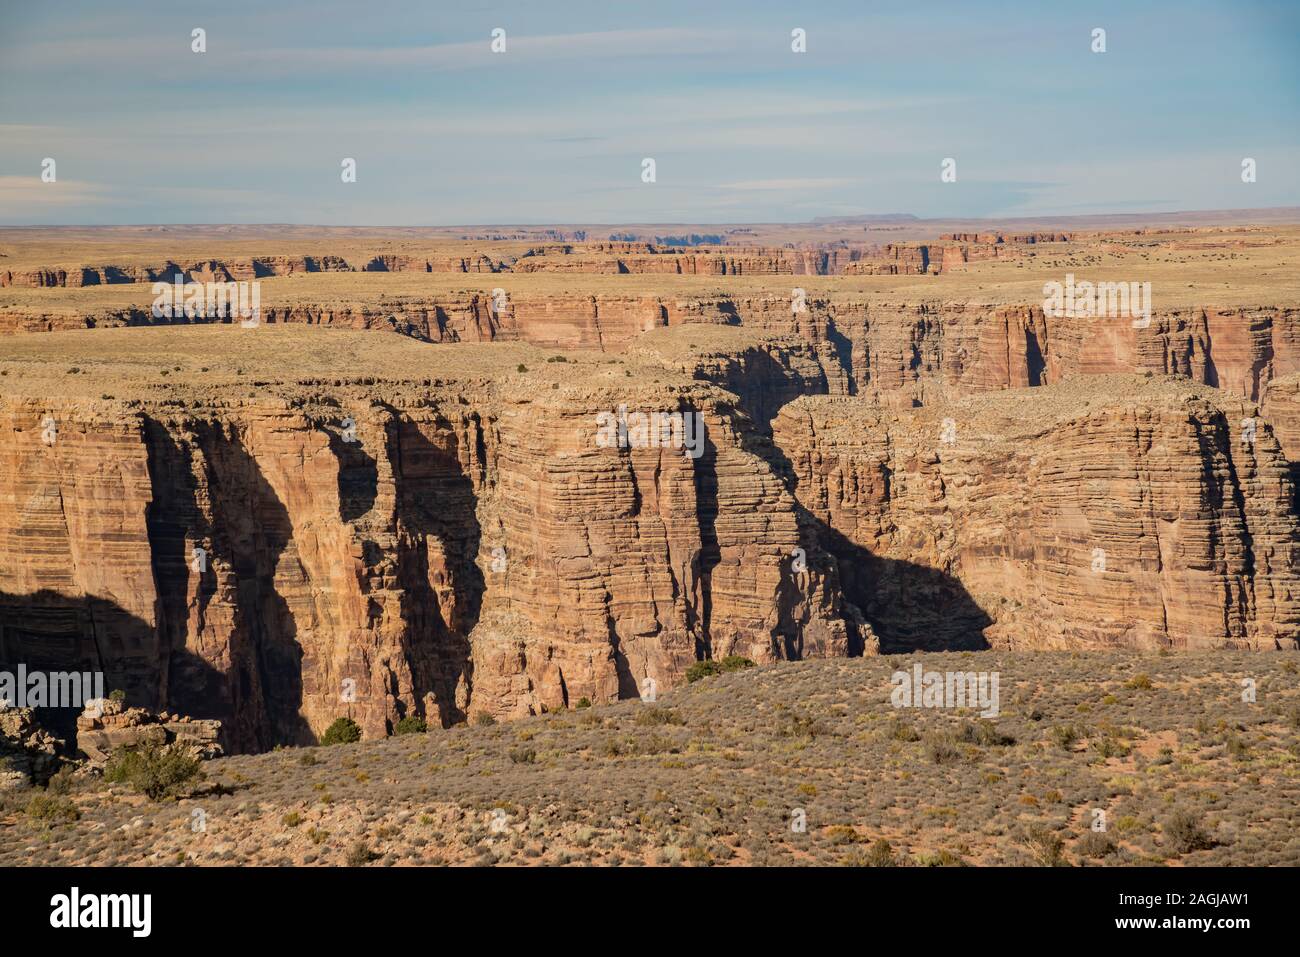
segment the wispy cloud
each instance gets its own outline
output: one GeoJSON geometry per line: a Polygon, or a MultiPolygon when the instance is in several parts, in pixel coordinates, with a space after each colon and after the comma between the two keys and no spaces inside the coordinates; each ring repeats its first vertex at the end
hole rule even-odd
{"type": "Polygon", "coordinates": [[[852,179],[823,177],[824,178],[800,178],[751,180],[720,184],[720,189],[750,191],[793,191],[835,188],[851,185],[856,181],[852,179]]]}
{"type": "Polygon", "coordinates": [[[12,215],[25,215],[53,208],[100,205],[114,202],[111,190],[101,184],[72,180],[60,180],[50,183],[43,182],[37,175],[0,175],[0,221],[5,221],[12,215]]]}

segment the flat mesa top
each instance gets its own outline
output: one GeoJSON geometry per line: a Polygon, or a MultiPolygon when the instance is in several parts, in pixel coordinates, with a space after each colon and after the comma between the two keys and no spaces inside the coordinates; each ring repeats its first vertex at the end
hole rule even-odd
{"type": "MultiPolygon", "coordinates": [[[[612,264],[622,255],[640,255],[643,263],[670,262],[675,257],[726,257],[796,256],[814,249],[791,243],[762,247],[751,244],[657,249],[653,254],[624,254],[601,249],[601,243],[524,243],[492,240],[318,239],[261,240],[128,238],[87,244],[59,244],[38,233],[31,239],[14,238],[16,231],[0,232],[0,273],[40,269],[164,267],[166,263],[237,263],[255,257],[336,257],[335,270],[260,277],[262,308],[303,304],[381,308],[437,299],[489,296],[498,287],[519,302],[546,297],[623,296],[685,299],[723,295],[789,298],[795,286],[812,296],[896,303],[955,301],[994,305],[1041,302],[1044,284],[1073,274],[1079,280],[1151,283],[1153,309],[1300,306],[1300,225],[1165,231],[1156,230],[1079,234],[1067,241],[1018,245],[1003,257],[959,263],[937,275],[795,274],[682,275],[675,272],[614,273],[612,264]],[[432,271],[364,271],[375,257],[397,255],[429,261],[432,271]],[[480,258],[502,271],[465,272],[454,269],[447,261],[480,258]]],[[[71,287],[35,288],[16,283],[0,289],[0,311],[74,314],[149,307],[154,297],[149,281],[71,287]]],[[[925,242],[934,249],[961,244],[932,237],[925,242]]]]}
{"type": "Polygon", "coordinates": [[[100,398],[120,387],[136,390],[125,394],[183,394],[188,388],[204,392],[242,384],[254,388],[270,384],[311,382],[344,386],[370,380],[419,385],[476,381],[509,387],[512,383],[522,392],[543,395],[555,385],[563,390],[606,382],[626,390],[661,384],[689,386],[692,380],[657,363],[653,355],[617,356],[589,350],[549,350],[519,342],[432,344],[395,333],[297,325],[262,325],[252,328],[224,325],[119,328],[19,334],[4,337],[0,361],[0,398],[72,397],[100,398]]]}

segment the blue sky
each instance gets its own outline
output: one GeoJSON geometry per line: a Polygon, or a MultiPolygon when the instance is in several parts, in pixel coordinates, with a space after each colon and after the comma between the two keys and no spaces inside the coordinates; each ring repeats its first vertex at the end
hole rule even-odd
{"type": "Polygon", "coordinates": [[[396,225],[519,223],[680,223],[800,221],[819,216],[906,212],[928,217],[996,217],[1300,205],[1300,4],[1292,2],[888,2],[487,2],[131,2],[120,4],[0,0],[0,224],[271,222],[396,225]],[[1241,158],[1257,159],[1258,182],[1241,183],[1241,158]],[[807,53],[792,53],[790,34],[796,26],[807,31],[807,53]],[[357,159],[357,183],[341,183],[342,158],[357,159]],[[939,182],[944,157],[957,160],[957,183],[939,182]],[[44,157],[57,160],[57,183],[39,181],[44,157]],[[189,50],[195,26],[207,31],[207,53],[189,50]],[[641,182],[642,158],[656,160],[657,183],[641,182]],[[491,31],[506,30],[506,53],[490,52],[491,31]],[[1090,51],[1095,27],[1106,29],[1107,53],[1090,51]]]}

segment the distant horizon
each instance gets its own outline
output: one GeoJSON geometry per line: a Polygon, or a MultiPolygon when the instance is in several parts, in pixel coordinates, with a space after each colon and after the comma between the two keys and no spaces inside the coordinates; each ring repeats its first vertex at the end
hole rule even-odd
{"type": "Polygon", "coordinates": [[[593,228],[674,228],[719,227],[868,225],[985,223],[991,225],[1014,223],[1061,223],[1120,220],[1158,224],[1183,218],[1188,226],[1232,226],[1300,224],[1300,206],[1270,206],[1268,207],[1100,212],[1087,214],[1041,214],[1030,216],[919,216],[908,213],[873,214],[839,217],[817,217],[805,220],[649,221],[540,221],[436,223],[419,224],[299,222],[283,221],[247,222],[216,221],[204,222],[58,223],[0,223],[0,229],[63,229],[228,228],[257,229],[285,227],[304,228],[384,230],[411,230],[593,228]],[[1274,214],[1254,219],[1251,214],[1274,214]]]}

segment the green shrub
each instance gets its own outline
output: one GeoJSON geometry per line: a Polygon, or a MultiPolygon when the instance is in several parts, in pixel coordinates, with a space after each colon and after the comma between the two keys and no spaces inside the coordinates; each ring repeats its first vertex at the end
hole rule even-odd
{"type": "Polygon", "coordinates": [[[407,716],[400,719],[394,727],[394,734],[399,735],[417,733],[426,733],[428,729],[425,720],[416,716],[407,716]]]}
{"type": "Polygon", "coordinates": [[[710,660],[696,662],[687,668],[686,675],[688,683],[693,683],[703,678],[721,673],[720,663],[710,660]]]}
{"type": "Polygon", "coordinates": [[[584,696],[578,700],[575,707],[579,710],[587,709],[592,707],[592,703],[589,698],[584,696]]]}
{"type": "Polygon", "coordinates": [[[497,722],[495,718],[492,714],[485,712],[480,712],[475,719],[475,723],[479,726],[491,726],[496,724],[497,722]]]}
{"type": "Polygon", "coordinates": [[[708,660],[696,662],[687,669],[686,676],[689,683],[714,675],[742,670],[754,667],[754,662],[742,656],[731,655],[719,660],[708,660]]]}
{"type": "Polygon", "coordinates": [[[119,748],[111,756],[105,769],[105,779],[113,783],[123,783],[152,800],[178,796],[188,791],[190,783],[201,778],[200,762],[181,744],[160,745],[151,743],[139,748],[119,748]]]}
{"type": "Polygon", "coordinates": [[[45,794],[36,794],[29,801],[25,809],[26,816],[36,825],[47,828],[65,824],[70,824],[80,819],[81,813],[71,801],[64,797],[45,794]]]}
{"type": "Polygon", "coordinates": [[[120,689],[115,689],[110,693],[109,698],[115,702],[120,703],[124,703],[126,698],[126,694],[124,690],[120,689]]]}
{"type": "Polygon", "coordinates": [[[358,742],[361,738],[361,730],[358,724],[349,717],[340,717],[332,723],[321,737],[320,742],[322,746],[358,742]]]}

